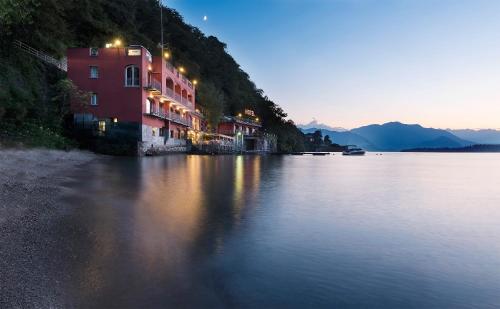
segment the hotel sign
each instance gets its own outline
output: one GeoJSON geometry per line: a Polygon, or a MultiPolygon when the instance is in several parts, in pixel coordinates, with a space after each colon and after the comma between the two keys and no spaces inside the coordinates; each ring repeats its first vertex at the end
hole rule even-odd
{"type": "Polygon", "coordinates": [[[128,51],[127,55],[130,56],[140,56],[141,54],[141,49],[128,49],[128,51]]]}

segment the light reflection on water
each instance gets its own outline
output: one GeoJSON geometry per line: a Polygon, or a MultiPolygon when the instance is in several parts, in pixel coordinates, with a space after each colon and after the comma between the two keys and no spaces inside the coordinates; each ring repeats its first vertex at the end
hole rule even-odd
{"type": "Polygon", "coordinates": [[[153,158],[116,158],[93,163],[81,176],[80,192],[73,199],[79,206],[70,223],[82,228],[80,259],[74,262],[74,286],[69,287],[77,305],[107,307],[172,306],[317,307],[347,306],[358,307],[494,307],[500,304],[500,190],[500,156],[483,154],[387,154],[383,156],[370,155],[359,158],[336,156],[323,157],[195,156],[178,155],[153,158]]]}

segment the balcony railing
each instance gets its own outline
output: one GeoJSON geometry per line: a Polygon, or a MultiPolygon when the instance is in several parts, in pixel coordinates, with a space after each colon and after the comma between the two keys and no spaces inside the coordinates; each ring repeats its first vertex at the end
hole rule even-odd
{"type": "Polygon", "coordinates": [[[168,96],[172,98],[174,98],[174,91],[171,89],[167,87],[165,92],[167,95],[168,96]]]}
{"type": "Polygon", "coordinates": [[[170,119],[175,122],[191,127],[191,123],[185,118],[180,115],[179,114],[170,112],[170,119]]]}
{"type": "Polygon", "coordinates": [[[174,112],[166,111],[162,109],[154,108],[145,114],[147,115],[157,117],[163,119],[172,121],[186,126],[190,127],[192,126],[190,121],[189,120],[174,112]]]}
{"type": "Polygon", "coordinates": [[[176,69],[174,67],[171,63],[167,61],[166,63],[166,67],[170,72],[175,73],[173,74],[183,82],[181,83],[187,84],[189,88],[193,89],[194,87],[192,82],[185,76],[176,69]]]}
{"type": "Polygon", "coordinates": [[[194,110],[194,104],[186,98],[182,97],[181,94],[175,93],[173,89],[167,87],[163,93],[165,95],[171,99],[176,101],[181,104],[182,104],[192,110],[193,108],[194,110]]]}
{"type": "Polygon", "coordinates": [[[154,79],[151,79],[148,84],[146,88],[149,90],[153,91],[162,92],[162,87],[161,82],[154,79]]]}
{"type": "Polygon", "coordinates": [[[182,103],[182,98],[180,94],[175,93],[174,95],[174,99],[180,103],[182,103]]]}
{"type": "Polygon", "coordinates": [[[182,97],[181,97],[179,102],[183,104],[185,106],[191,109],[194,109],[194,105],[193,102],[189,101],[189,99],[182,97]]]}

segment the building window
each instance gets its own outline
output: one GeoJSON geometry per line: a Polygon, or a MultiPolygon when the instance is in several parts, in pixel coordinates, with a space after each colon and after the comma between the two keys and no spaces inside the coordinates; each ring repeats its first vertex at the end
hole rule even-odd
{"type": "Polygon", "coordinates": [[[174,130],[171,130],[170,133],[170,138],[174,138],[174,130]]]}
{"type": "Polygon", "coordinates": [[[98,48],[90,48],[89,51],[89,55],[93,57],[97,57],[98,55],[98,48]]]}
{"type": "Polygon", "coordinates": [[[91,106],[95,106],[98,105],[98,98],[96,93],[92,93],[90,97],[90,104],[91,106]]]}
{"type": "Polygon", "coordinates": [[[157,134],[157,128],[152,128],[152,136],[156,136],[157,134]]]}
{"type": "Polygon", "coordinates": [[[99,76],[99,71],[97,66],[90,66],[90,78],[95,79],[97,79],[99,76]]]}
{"type": "Polygon", "coordinates": [[[138,67],[134,65],[130,65],[125,68],[125,86],[130,87],[138,87],[139,85],[139,76],[140,76],[138,67]]]}
{"type": "Polygon", "coordinates": [[[106,129],[106,121],[104,120],[100,120],[98,123],[98,131],[102,133],[104,133],[106,129]]]}
{"type": "Polygon", "coordinates": [[[167,128],[163,127],[159,129],[159,136],[164,137],[165,135],[165,129],[167,128]]]}

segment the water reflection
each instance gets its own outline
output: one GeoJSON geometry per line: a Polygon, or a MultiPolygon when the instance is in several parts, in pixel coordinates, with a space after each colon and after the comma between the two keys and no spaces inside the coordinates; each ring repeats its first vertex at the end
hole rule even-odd
{"type": "Polygon", "coordinates": [[[494,156],[482,155],[480,160],[469,156],[387,155],[361,158],[326,157],[194,156],[177,155],[153,158],[112,158],[94,163],[81,172],[78,190],[69,200],[78,207],[65,223],[75,227],[75,234],[67,235],[68,257],[70,282],[68,286],[69,306],[86,307],[309,307],[466,307],[474,305],[485,307],[500,303],[500,246],[498,241],[500,213],[500,194],[495,181],[500,175],[500,160],[494,156]]]}
{"type": "MultiPolygon", "coordinates": [[[[225,156],[216,157],[179,155],[166,157],[135,159],[127,158],[110,160],[90,166],[92,170],[87,172],[93,178],[81,182],[83,195],[78,197],[82,207],[73,224],[85,227],[88,237],[81,253],[86,263],[80,264],[79,299],[90,305],[109,305],[109,295],[119,294],[118,299],[140,302],[149,294],[149,300],[163,305],[166,300],[193,293],[193,289],[206,289],[205,284],[209,284],[201,274],[193,271],[193,266],[208,255],[223,253],[225,241],[245,217],[245,212],[257,204],[261,173],[261,157],[225,156]],[[129,289],[130,284],[149,288],[149,293],[140,288],[136,291],[140,296],[120,294],[129,289]],[[171,297],[158,293],[158,289],[173,289],[177,297],[171,297]]],[[[196,298],[189,301],[196,303],[196,298]]]]}

